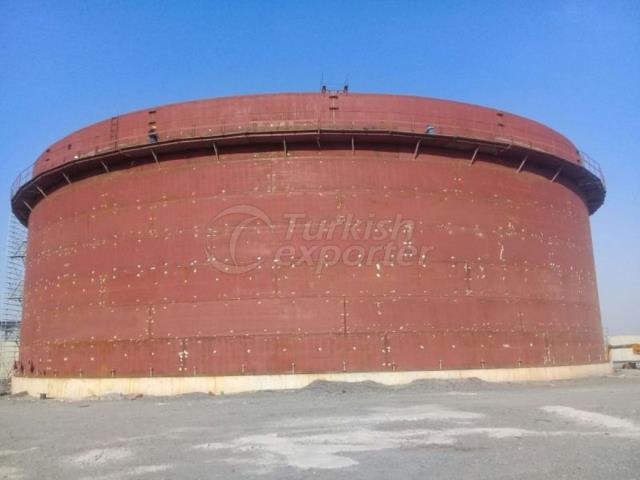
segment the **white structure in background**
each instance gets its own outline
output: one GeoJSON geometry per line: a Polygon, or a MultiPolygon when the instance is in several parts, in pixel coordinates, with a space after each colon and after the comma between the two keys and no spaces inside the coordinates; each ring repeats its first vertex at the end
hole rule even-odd
{"type": "Polygon", "coordinates": [[[13,365],[18,356],[20,324],[22,312],[24,275],[27,230],[11,213],[7,230],[7,238],[4,274],[4,287],[2,293],[2,307],[0,319],[0,383],[9,378],[13,370],[13,365]]]}
{"type": "Polygon", "coordinates": [[[19,345],[20,344],[17,338],[13,340],[0,340],[0,383],[4,382],[9,378],[10,378],[13,372],[14,362],[18,359],[19,345]]]}
{"type": "Polygon", "coordinates": [[[608,339],[610,359],[614,366],[615,367],[619,367],[626,363],[635,363],[640,369],[640,335],[624,335],[622,336],[610,336],[608,339]]]}

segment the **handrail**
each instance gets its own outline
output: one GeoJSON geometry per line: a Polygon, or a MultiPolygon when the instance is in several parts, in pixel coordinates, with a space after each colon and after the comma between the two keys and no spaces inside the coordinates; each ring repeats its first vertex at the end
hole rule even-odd
{"type": "MultiPolygon", "coordinates": [[[[237,123],[227,123],[169,130],[159,130],[154,132],[158,143],[180,140],[230,135],[265,133],[281,133],[301,131],[342,131],[355,130],[377,132],[394,132],[408,134],[425,134],[427,126],[432,127],[429,132],[438,136],[449,136],[475,138],[479,140],[499,142],[549,153],[566,159],[566,149],[552,140],[544,144],[540,141],[535,142],[529,137],[514,134],[505,135],[497,128],[492,129],[483,122],[470,122],[470,126],[463,126],[442,121],[433,123],[381,120],[335,121],[317,120],[282,120],[256,121],[237,123]]],[[[52,164],[51,168],[73,161],[137,146],[150,146],[149,135],[146,133],[117,139],[75,151],[73,158],[57,164],[52,164]]],[[[42,156],[21,172],[11,184],[10,197],[13,198],[18,191],[35,176],[47,170],[43,168],[42,156]]],[[[578,162],[599,179],[605,185],[604,175],[598,163],[584,152],[578,151],[578,162]]]]}
{"type": "Polygon", "coordinates": [[[578,151],[580,158],[581,164],[601,181],[603,187],[606,192],[606,183],[604,174],[602,169],[599,163],[584,151],[580,150],[578,151]]]}

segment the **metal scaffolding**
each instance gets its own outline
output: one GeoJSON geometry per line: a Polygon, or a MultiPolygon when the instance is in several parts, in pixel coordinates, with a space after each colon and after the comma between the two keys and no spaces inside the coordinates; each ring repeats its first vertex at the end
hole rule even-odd
{"type": "Polygon", "coordinates": [[[22,311],[24,278],[27,230],[14,216],[10,214],[7,231],[6,257],[5,262],[3,300],[0,322],[0,341],[17,341],[19,337],[20,325],[22,311]]]}
{"type": "Polygon", "coordinates": [[[20,327],[22,311],[25,261],[27,230],[16,218],[13,214],[10,214],[7,231],[4,277],[4,287],[2,293],[2,308],[0,316],[0,391],[6,391],[8,387],[8,381],[12,374],[15,362],[18,358],[20,327]]]}

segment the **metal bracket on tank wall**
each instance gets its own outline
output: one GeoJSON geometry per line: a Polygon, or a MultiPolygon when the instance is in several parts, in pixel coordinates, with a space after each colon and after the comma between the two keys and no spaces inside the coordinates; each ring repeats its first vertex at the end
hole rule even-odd
{"type": "Polygon", "coordinates": [[[418,156],[420,152],[420,150],[422,139],[419,139],[416,144],[414,151],[414,158],[415,160],[418,156]]]}
{"type": "Polygon", "coordinates": [[[524,167],[527,161],[529,156],[527,154],[523,159],[517,170],[517,173],[520,173],[524,167]]]}
{"type": "Polygon", "coordinates": [[[36,188],[41,194],[44,198],[47,198],[47,195],[46,194],[40,186],[37,185],[35,186],[36,188]]]}
{"type": "Polygon", "coordinates": [[[157,155],[153,149],[150,149],[152,155],[156,164],[159,165],[159,161],[157,155]]]}
{"type": "Polygon", "coordinates": [[[216,159],[217,160],[219,160],[219,155],[218,148],[216,142],[212,142],[212,144],[214,151],[216,159]]]}
{"type": "Polygon", "coordinates": [[[71,181],[69,177],[65,172],[61,172],[62,176],[63,176],[67,183],[67,184],[71,185],[72,182],[71,181]]]}
{"type": "Polygon", "coordinates": [[[105,161],[100,161],[100,163],[104,169],[106,173],[110,173],[110,172],[107,166],[104,162],[105,161]]]}
{"type": "Polygon", "coordinates": [[[474,164],[475,161],[480,148],[478,145],[474,151],[470,161],[470,165],[474,164]]]}
{"type": "Polygon", "coordinates": [[[551,182],[555,182],[555,181],[558,177],[562,171],[563,170],[563,166],[560,166],[559,168],[551,180],[551,182]]]}

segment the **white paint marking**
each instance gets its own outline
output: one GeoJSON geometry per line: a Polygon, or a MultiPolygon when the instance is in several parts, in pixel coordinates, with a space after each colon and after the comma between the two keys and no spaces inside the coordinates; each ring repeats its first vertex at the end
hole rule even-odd
{"type": "Polygon", "coordinates": [[[171,465],[145,465],[123,469],[116,472],[98,476],[93,475],[89,477],[84,477],[79,480],[120,480],[124,478],[133,477],[165,471],[173,467],[171,465]]]}
{"type": "Polygon", "coordinates": [[[373,409],[371,413],[360,416],[351,415],[326,417],[310,419],[292,419],[285,422],[278,422],[278,427],[299,428],[326,427],[333,424],[339,429],[345,429],[357,426],[370,426],[393,422],[412,422],[425,420],[436,421],[459,420],[470,420],[484,418],[483,414],[472,412],[452,410],[439,405],[431,405],[427,404],[409,407],[381,408],[373,409]]]}
{"type": "MultiPolygon", "coordinates": [[[[553,431],[503,427],[495,428],[472,425],[487,416],[473,412],[453,410],[439,405],[419,405],[402,408],[375,409],[355,415],[294,419],[267,426],[270,433],[244,436],[223,442],[207,443],[192,446],[195,450],[217,452],[213,460],[234,464],[254,473],[267,473],[284,466],[302,469],[340,469],[357,465],[358,461],[348,455],[351,453],[432,446],[445,446],[454,445],[466,436],[482,436],[492,439],[508,439],[528,437],[595,436],[603,435],[602,431],[557,430],[553,431]],[[449,422],[450,428],[440,428],[443,422],[449,422]]],[[[563,407],[548,406],[542,409],[584,424],[612,429],[611,435],[626,437],[640,435],[640,429],[631,422],[615,417],[563,407]]]]}
{"type": "Polygon", "coordinates": [[[129,449],[123,448],[109,448],[105,449],[94,449],[73,456],[69,458],[71,464],[77,467],[83,468],[103,465],[109,463],[123,460],[130,457],[132,453],[129,449]]]}
{"type": "Polygon", "coordinates": [[[275,433],[242,437],[234,440],[227,444],[214,443],[193,446],[199,450],[217,450],[226,449],[234,451],[232,455],[226,457],[226,461],[238,464],[245,463],[253,467],[262,466],[265,473],[283,465],[301,469],[339,469],[357,465],[357,461],[345,455],[349,453],[393,449],[432,446],[446,446],[455,444],[461,436],[484,435],[490,438],[501,439],[540,435],[545,433],[513,428],[454,428],[439,430],[422,429],[406,430],[375,430],[363,428],[338,432],[303,435],[284,436],[275,433]]]}
{"type": "Polygon", "coordinates": [[[621,433],[640,434],[640,427],[628,420],[608,415],[598,413],[575,409],[571,407],[563,406],[546,406],[541,408],[543,411],[557,415],[573,421],[579,424],[596,427],[620,431],[621,433]]]}
{"type": "Polygon", "coordinates": [[[376,409],[362,415],[340,416],[317,418],[292,419],[285,423],[280,422],[275,426],[279,432],[241,437],[224,443],[207,443],[193,446],[197,450],[210,451],[231,450],[224,457],[223,461],[238,464],[244,464],[246,468],[263,473],[269,472],[278,467],[287,466],[303,469],[339,469],[357,465],[358,461],[349,457],[347,453],[439,445],[445,446],[455,444],[460,436],[471,435],[485,435],[491,438],[511,438],[538,433],[512,428],[488,428],[460,427],[444,429],[417,428],[393,429],[380,427],[391,423],[440,422],[470,423],[486,416],[480,413],[453,410],[439,405],[418,405],[413,407],[376,409]]]}
{"type": "Polygon", "coordinates": [[[15,467],[7,466],[0,466],[0,478],[4,480],[17,480],[25,478],[25,477],[21,470],[15,467]]]}
{"type": "Polygon", "coordinates": [[[17,450],[13,449],[8,449],[0,450],[0,456],[8,456],[21,454],[29,452],[31,452],[37,449],[39,447],[31,447],[29,448],[17,450]]]}

